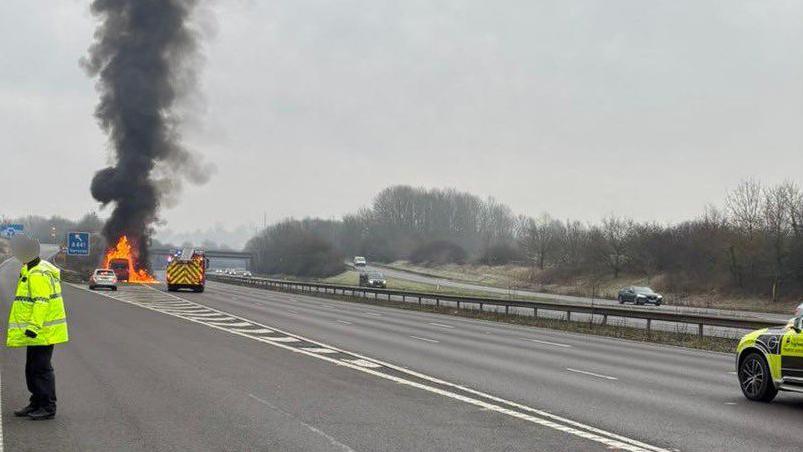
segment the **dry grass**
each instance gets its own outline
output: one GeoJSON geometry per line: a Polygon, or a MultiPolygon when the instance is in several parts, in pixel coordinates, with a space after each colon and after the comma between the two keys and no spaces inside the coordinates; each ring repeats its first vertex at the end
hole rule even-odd
{"type": "MultiPolygon", "coordinates": [[[[502,288],[517,288],[555,294],[615,299],[620,288],[633,285],[640,286],[651,286],[662,292],[666,280],[660,275],[651,278],[626,275],[616,278],[608,276],[594,279],[584,276],[569,278],[562,278],[560,282],[533,283],[540,275],[528,267],[509,265],[493,267],[467,264],[463,265],[453,264],[429,267],[414,265],[404,261],[393,262],[389,267],[457,281],[502,288]]],[[[668,305],[733,310],[790,314],[801,301],[795,298],[774,302],[764,298],[723,294],[711,291],[688,294],[681,294],[664,291],[668,305]]]]}

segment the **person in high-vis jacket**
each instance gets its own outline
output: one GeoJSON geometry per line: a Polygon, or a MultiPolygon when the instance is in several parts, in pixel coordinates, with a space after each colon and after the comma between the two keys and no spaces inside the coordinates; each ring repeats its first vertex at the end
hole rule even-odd
{"type": "Polygon", "coordinates": [[[56,412],[56,401],[55,378],[51,360],[55,344],[68,342],[66,314],[62,297],[60,281],[60,270],[52,264],[39,258],[40,248],[38,240],[22,235],[15,235],[11,242],[12,253],[22,264],[14,300],[11,306],[7,335],[7,347],[27,347],[25,375],[28,389],[31,393],[29,406],[14,412],[15,416],[37,420],[52,419],[56,412]]]}

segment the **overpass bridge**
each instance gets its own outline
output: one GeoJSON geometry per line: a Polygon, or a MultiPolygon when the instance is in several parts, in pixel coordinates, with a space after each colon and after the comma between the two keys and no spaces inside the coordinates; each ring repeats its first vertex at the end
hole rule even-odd
{"type": "MultiPolygon", "coordinates": [[[[253,253],[221,250],[204,250],[206,256],[209,260],[211,269],[240,268],[244,268],[250,270],[253,262],[253,253]]],[[[152,268],[156,270],[162,270],[166,268],[167,262],[167,257],[175,253],[175,248],[151,248],[149,250],[152,268]]]]}

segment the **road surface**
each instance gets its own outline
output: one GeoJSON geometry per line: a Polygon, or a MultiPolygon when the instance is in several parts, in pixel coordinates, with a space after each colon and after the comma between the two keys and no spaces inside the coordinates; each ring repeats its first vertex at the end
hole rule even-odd
{"type": "MultiPolygon", "coordinates": [[[[603,450],[616,445],[639,451],[631,440],[580,426],[570,425],[457,388],[343,352],[322,351],[324,347],[226,315],[207,315],[212,311],[185,302],[160,290],[142,286],[126,286],[116,293],[99,294],[65,284],[63,289],[68,311],[71,341],[57,348],[54,358],[60,409],[54,421],[38,422],[13,417],[11,411],[28,403],[24,380],[24,349],[4,349],[1,366],[3,439],[6,450],[80,451],[137,450],[177,451],[190,450],[358,450],[530,450],[536,447],[551,450],[603,450]]],[[[7,310],[19,265],[12,261],[0,266],[0,292],[7,310]]]]}
{"type": "MultiPolygon", "coordinates": [[[[3,436],[7,450],[605,450],[721,450],[796,449],[803,397],[782,393],[774,404],[748,403],[741,395],[734,377],[732,356],[373,306],[210,282],[205,293],[165,293],[162,287],[126,286],[116,293],[93,293],[67,284],[64,289],[72,341],[56,350],[55,363],[59,394],[59,415],[55,421],[38,423],[11,417],[10,411],[25,404],[24,351],[4,349],[1,372],[3,436]]],[[[6,306],[17,268],[12,262],[0,268],[0,291],[6,306]]]]}

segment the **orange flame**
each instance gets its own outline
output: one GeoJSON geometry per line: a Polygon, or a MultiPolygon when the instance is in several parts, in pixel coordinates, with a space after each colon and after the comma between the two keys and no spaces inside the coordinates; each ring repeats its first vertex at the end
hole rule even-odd
{"type": "Polygon", "coordinates": [[[118,241],[115,247],[107,250],[104,260],[103,268],[109,269],[111,260],[124,259],[128,261],[128,282],[137,283],[155,283],[158,281],[144,269],[135,270],[134,265],[138,260],[138,253],[130,244],[128,238],[124,234],[118,241]]]}

